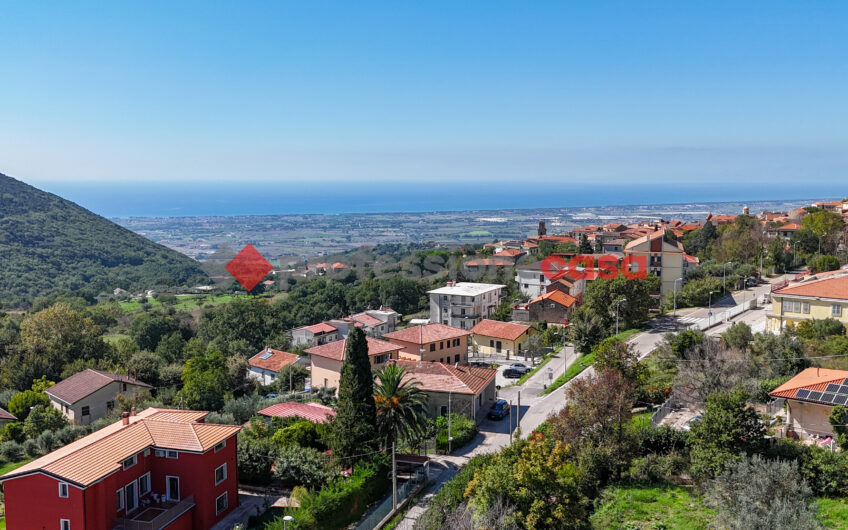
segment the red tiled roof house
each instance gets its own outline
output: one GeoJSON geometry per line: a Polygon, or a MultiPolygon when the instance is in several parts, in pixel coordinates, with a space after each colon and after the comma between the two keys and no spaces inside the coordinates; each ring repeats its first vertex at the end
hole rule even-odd
{"type": "Polygon", "coordinates": [[[303,362],[298,355],[268,347],[247,360],[249,367],[247,376],[251,378],[259,381],[264,385],[268,385],[276,381],[279,373],[284,367],[297,363],[303,362]]]}
{"type": "Polygon", "coordinates": [[[292,346],[311,345],[309,346],[321,345],[340,340],[342,339],[342,333],[335,327],[325,322],[297,328],[291,331],[292,339],[292,346]]]}
{"type": "Polygon", "coordinates": [[[524,355],[526,351],[525,344],[532,335],[536,333],[535,329],[527,325],[485,319],[473,327],[471,331],[472,335],[472,346],[478,355],[500,355],[505,354],[507,359],[512,355],[524,355]]]}
{"type": "Polygon", "coordinates": [[[787,426],[801,439],[810,439],[813,435],[824,436],[835,436],[828,419],[834,405],[848,405],[848,371],[810,367],[802,371],[785,383],[773,390],[769,395],[773,397],[786,399],[788,412],[787,426]]]}
{"type": "Polygon", "coordinates": [[[150,390],[152,386],[125,375],[91,369],[87,369],[73,375],[45,390],[54,407],[62,412],[69,421],[77,425],[87,425],[98,419],[106,416],[116,405],[116,399],[119,394],[129,397],[150,390]]]}
{"type": "Polygon", "coordinates": [[[463,363],[467,362],[469,331],[438,323],[433,323],[424,325],[411,327],[384,335],[385,339],[401,347],[399,358],[414,361],[429,361],[449,363],[463,363]]]}
{"type": "MultiPolygon", "coordinates": [[[[346,339],[310,348],[304,351],[310,355],[312,386],[314,388],[321,387],[338,389],[341,369],[346,356],[346,339]]],[[[371,361],[372,370],[377,370],[384,366],[389,360],[398,358],[401,347],[386,341],[366,336],[369,357],[371,361]]]]}
{"type": "Polygon", "coordinates": [[[240,426],[204,424],[205,412],[150,408],[136,415],[125,414],[123,419],[24,465],[0,477],[3,485],[7,527],[13,529],[100,530],[147,528],[182,530],[211,528],[238,505],[237,489],[236,438],[240,426]]]}
{"type": "Polygon", "coordinates": [[[419,388],[428,395],[428,412],[431,417],[447,415],[449,408],[452,413],[462,414],[479,422],[497,398],[495,378],[497,371],[491,368],[428,362],[399,360],[393,362],[407,370],[403,380],[416,380],[419,384],[419,388]]]}
{"type": "Polygon", "coordinates": [[[284,402],[275,404],[258,411],[257,414],[270,419],[276,417],[280,418],[297,417],[315,423],[327,423],[335,414],[332,408],[316,402],[299,403],[297,402],[284,402]]]}

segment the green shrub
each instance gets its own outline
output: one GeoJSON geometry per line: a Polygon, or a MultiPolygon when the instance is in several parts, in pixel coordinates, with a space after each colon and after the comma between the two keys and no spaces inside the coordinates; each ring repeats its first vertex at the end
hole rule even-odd
{"type": "Polygon", "coordinates": [[[24,441],[22,445],[23,450],[28,456],[33,457],[38,457],[41,453],[40,448],[38,444],[35,439],[30,438],[24,441]]]}
{"type": "Polygon", "coordinates": [[[272,438],[279,447],[292,446],[308,447],[321,450],[326,449],[326,445],[322,441],[320,431],[317,425],[307,420],[300,420],[276,431],[272,438]]]}
{"type": "Polygon", "coordinates": [[[237,451],[239,480],[251,484],[269,484],[272,476],[271,468],[272,460],[276,453],[276,445],[268,438],[252,438],[241,433],[238,437],[238,447],[237,451]]]}
{"type": "MultiPolygon", "coordinates": [[[[454,451],[464,446],[472,441],[475,437],[478,431],[476,424],[474,421],[463,415],[452,413],[450,422],[451,434],[453,439],[450,444],[451,450],[454,451]]],[[[446,417],[439,417],[436,423],[438,430],[436,441],[437,450],[443,451],[447,451],[448,447],[448,422],[446,417]]]]}
{"type": "Polygon", "coordinates": [[[7,462],[15,462],[23,458],[24,454],[23,446],[15,441],[5,441],[0,444],[0,458],[7,462]]]}
{"type": "Polygon", "coordinates": [[[50,401],[46,394],[42,392],[36,392],[32,390],[26,390],[13,395],[8,402],[9,412],[17,417],[19,421],[23,422],[29,414],[31,409],[39,405],[50,406],[50,401]]]}
{"type": "MultiPolygon", "coordinates": [[[[295,518],[287,527],[291,530],[315,530],[329,528],[344,528],[359,519],[371,503],[379,499],[386,491],[389,485],[389,465],[387,459],[382,456],[371,462],[360,462],[350,477],[339,477],[318,491],[308,493],[301,498],[299,508],[291,510],[290,514],[295,518]]],[[[269,530],[283,530],[284,523],[280,518],[265,527],[269,530]]]]}
{"type": "Polygon", "coordinates": [[[677,476],[687,471],[689,467],[689,460],[687,455],[674,452],[667,454],[649,454],[643,457],[635,459],[631,465],[630,473],[631,477],[637,480],[648,482],[666,480],[670,477],[677,476]]]}
{"type": "Polygon", "coordinates": [[[274,476],[280,480],[284,486],[291,487],[301,485],[305,486],[311,490],[317,489],[321,487],[334,477],[335,473],[326,456],[316,449],[294,445],[288,445],[279,449],[277,458],[275,462],[274,476]]]}
{"type": "Polygon", "coordinates": [[[12,441],[22,443],[25,438],[23,430],[23,424],[20,422],[12,422],[3,426],[0,430],[0,438],[4,441],[12,441]]]}
{"type": "Polygon", "coordinates": [[[651,454],[668,454],[674,452],[688,452],[690,440],[688,432],[676,430],[668,426],[649,426],[636,431],[637,440],[639,447],[639,454],[643,456],[651,454]]]}
{"type": "Polygon", "coordinates": [[[451,479],[444,484],[430,502],[427,509],[421,516],[415,527],[426,530],[440,530],[444,525],[446,516],[454,512],[464,499],[464,495],[469,483],[473,479],[476,472],[493,462],[497,456],[496,454],[476,455],[451,479]]]}

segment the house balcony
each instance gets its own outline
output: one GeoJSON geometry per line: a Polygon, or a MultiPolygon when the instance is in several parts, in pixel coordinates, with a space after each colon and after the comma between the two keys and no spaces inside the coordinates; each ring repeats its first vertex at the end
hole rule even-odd
{"type": "Polygon", "coordinates": [[[464,314],[460,312],[456,311],[455,311],[451,313],[451,317],[453,318],[466,319],[475,319],[480,318],[480,314],[478,313],[466,313],[464,314]]]}
{"type": "Polygon", "coordinates": [[[147,502],[141,502],[138,509],[128,517],[118,519],[112,530],[157,530],[164,529],[183,514],[196,506],[192,495],[180,501],[165,501],[157,502],[152,499],[147,502]]]}

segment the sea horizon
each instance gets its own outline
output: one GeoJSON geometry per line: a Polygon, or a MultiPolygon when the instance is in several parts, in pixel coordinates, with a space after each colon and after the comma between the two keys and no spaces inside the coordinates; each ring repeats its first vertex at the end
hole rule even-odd
{"type": "Polygon", "coordinates": [[[486,186],[474,183],[401,183],[389,185],[383,182],[357,183],[278,183],[260,182],[241,184],[232,183],[162,182],[132,183],[108,182],[62,182],[35,182],[35,187],[60,196],[106,218],[229,217],[241,216],[377,214],[515,210],[666,206],[731,203],[792,202],[837,199],[842,197],[829,188],[819,195],[805,188],[805,198],[783,190],[763,190],[758,186],[665,186],[661,185],[643,186],[614,185],[601,189],[571,189],[568,183],[540,184],[540,190],[521,188],[519,183],[496,182],[486,186]]]}

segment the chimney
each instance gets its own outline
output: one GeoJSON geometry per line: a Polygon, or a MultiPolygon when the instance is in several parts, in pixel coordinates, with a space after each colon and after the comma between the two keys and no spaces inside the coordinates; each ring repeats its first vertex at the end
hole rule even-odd
{"type": "Polygon", "coordinates": [[[129,419],[130,413],[128,412],[123,412],[122,415],[122,422],[124,426],[129,425],[129,419]]]}
{"type": "Polygon", "coordinates": [[[132,416],[136,416],[137,410],[135,406],[134,405],[131,409],[131,414],[132,416]]]}

